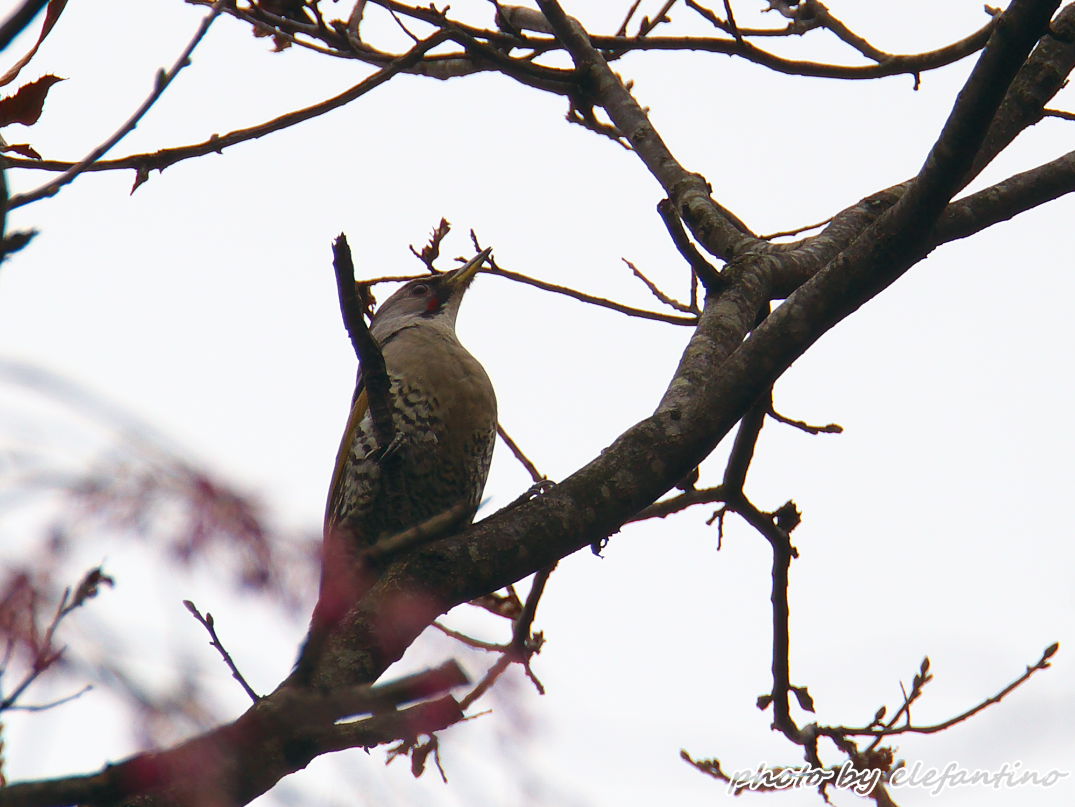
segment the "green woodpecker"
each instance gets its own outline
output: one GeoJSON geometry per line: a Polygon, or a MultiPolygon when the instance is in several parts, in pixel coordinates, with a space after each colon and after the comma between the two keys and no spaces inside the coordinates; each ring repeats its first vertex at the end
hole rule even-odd
{"type": "MultiPolygon", "coordinates": [[[[381,348],[390,382],[394,435],[391,446],[378,446],[360,367],[350,413],[336,460],[326,508],[320,594],[307,642],[299,659],[299,670],[316,665],[322,651],[332,654],[332,632],[368,584],[369,566],[361,554],[367,547],[417,526],[437,522],[437,534],[448,534],[472,521],[486,482],[497,431],[495,392],[483,367],[460,342],[455,331],[456,318],[464,295],[487,254],[487,250],[459,269],[411,281],[392,294],[375,312],[369,331],[381,348]]],[[[347,682],[346,673],[333,671],[323,685],[347,682]]]]}

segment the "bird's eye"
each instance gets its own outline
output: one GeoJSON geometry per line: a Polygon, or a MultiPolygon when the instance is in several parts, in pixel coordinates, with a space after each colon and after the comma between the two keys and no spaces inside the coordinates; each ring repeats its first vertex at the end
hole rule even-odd
{"type": "Polygon", "coordinates": [[[429,291],[428,285],[424,284],[418,284],[410,288],[411,295],[415,297],[419,297],[427,295],[429,291]]]}

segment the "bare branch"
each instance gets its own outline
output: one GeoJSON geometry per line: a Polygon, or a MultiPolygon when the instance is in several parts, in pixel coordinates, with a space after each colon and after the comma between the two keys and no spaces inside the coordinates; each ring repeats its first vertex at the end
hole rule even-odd
{"type": "MultiPolygon", "coordinates": [[[[1035,674],[1050,667],[1049,661],[1059,648],[1059,643],[1054,643],[1045,649],[1040,659],[1026,668],[1025,672],[994,694],[955,716],[939,723],[923,726],[912,725],[907,711],[909,706],[921,693],[921,685],[916,678],[916,684],[910,694],[905,694],[903,706],[884,727],[875,727],[869,726],[858,728],[839,726],[818,727],[818,733],[834,738],[857,736],[873,737],[878,739],[899,734],[931,734],[940,732],[967,720],[987,708],[1000,702],[1008,695],[1027,681],[1035,674]],[[896,726],[899,717],[907,712],[908,716],[906,725],[896,726]]],[[[921,673],[923,684],[932,676],[926,676],[928,658],[921,673]]]]}
{"type": "Polygon", "coordinates": [[[865,39],[854,33],[843,23],[832,15],[827,8],[817,0],[807,0],[805,5],[807,13],[822,26],[828,29],[841,40],[849,45],[864,56],[878,63],[883,63],[893,58],[892,54],[887,53],[876,48],[865,39]]]}
{"type": "Polygon", "coordinates": [[[469,503],[461,502],[407,529],[381,539],[362,550],[360,559],[373,563],[381,563],[407,550],[421,545],[444,535],[447,530],[460,523],[462,519],[470,510],[469,503]]]}
{"type": "Polygon", "coordinates": [[[617,30],[617,36],[622,36],[626,35],[627,29],[631,19],[637,10],[642,0],[634,0],[627,13],[623,21],[617,30]]]}
{"type": "Polygon", "coordinates": [[[261,698],[252,688],[238,669],[230,654],[222,644],[216,632],[214,620],[211,614],[207,613],[203,616],[191,600],[184,600],[183,604],[192,615],[209,633],[211,640],[210,645],[218,651],[233,677],[241,686],[253,703],[257,703],[261,698]]]}
{"type": "MultiPolygon", "coordinates": [[[[673,202],[667,198],[658,202],[657,209],[676,248],[689,264],[694,278],[701,281],[708,292],[716,292],[721,288],[724,282],[719,273],[697,249],[684,231],[680,217],[675,211],[673,202]]],[[[692,300],[692,305],[696,305],[696,300],[692,300]]]]}
{"type": "Polygon", "coordinates": [[[634,317],[678,325],[693,326],[698,322],[696,317],[679,316],[635,308],[600,297],[501,268],[494,260],[489,268],[482,270],[488,273],[554,293],[565,295],[581,302],[605,308],[634,317]]]}
{"type": "Polygon", "coordinates": [[[456,640],[469,647],[476,649],[493,652],[502,652],[508,649],[508,645],[481,641],[448,627],[437,621],[433,621],[432,626],[451,638],[456,640]]]}
{"type": "MultiPolygon", "coordinates": [[[[594,47],[616,53],[657,50],[677,51],[682,50],[707,52],[738,56],[783,74],[809,77],[851,80],[869,80],[895,75],[908,74],[913,76],[957,62],[982,49],[993,30],[996,21],[992,21],[964,39],[942,48],[924,53],[890,56],[882,62],[863,65],[843,65],[785,58],[756,46],[746,40],[691,37],[647,37],[643,38],[591,36],[594,47]]],[[[801,32],[793,27],[779,31],[739,31],[745,37],[765,34],[776,35],[801,32]]]]}
{"type": "Polygon", "coordinates": [[[771,407],[772,395],[770,390],[753,405],[740,422],[725,470],[724,478],[721,487],[729,494],[737,497],[742,494],[747,474],[765,418],[766,411],[771,407]]]}
{"type": "Polygon", "coordinates": [[[216,0],[209,14],[203,19],[193,37],[170,69],[166,71],[162,70],[156,76],[153,90],[143,103],[123,125],[114,134],[54,180],[33,191],[11,197],[8,208],[12,209],[37,200],[53,196],[63,187],[98,160],[136,127],[138,123],[156,102],[182,69],[190,63],[190,56],[208,31],[209,27],[221,12],[228,0],[216,0]]]}
{"type": "Polygon", "coordinates": [[[429,696],[466,683],[466,677],[453,661],[439,667],[377,687],[361,686],[326,693],[283,687],[251,707],[237,720],[164,751],[143,753],[108,766],[96,774],[13,784],[0,789],[0,807],[56,807],[77,803],[127,803],[137,797],[139,803],[204,804],[238,807],[268,790],[281,777],[305,767],[317,755],[355,747],[369,747],[441,729],[463,718],[457,702],[449,696],[401,710],[390,709],[394,705],[429,696]],[[380,713],[366,720],[335,725],[335,719],[375,711],[380,713]]]}
{"type": "Polygon", "coordinates": [[[12,40],[28,26],[34,18],[46,5],[49,0],[25,0],[0,26],[0,51],[4,50],[12,40]]]}
{"type": "Polygon", "coordinates": [[[637,38],[643,38],[647,36],[660,24],[665,23],[671,20],[666,16],[677,0],[666,0],[663,6],[652,19],[644,18],[641,23],[637,34],[637,38]]]}
{"type": "Polygon", "coordinates": [[[7,708],[11,711],[38,712],[50,710],[59,706],[70,702],[93,690],[93,686],[88,684],[73,693],[42,704],[14,704],[7,708]]]}
{"type": "Polygon", "coordinates": [[[663,518],[679,512],[697,504],[712,503],[724,503],[727,499],[727,495],[723,486],[688,491],[668,499],[659,501],[644,508],[629,519],[624,523],[632,523],[653,518],[663,518]]]}
{"type": "Polygon", "coordinates": [[[498,421],[497,428],[497,432],[516,458],[524,467],[530,475],[534,483],[537,484],[547,480],[547,478],[544,474],[540,473],[534,464],[522,451],[518,445],[498,421]]]}
{"type": "Polygon", "coordinates": [[[771,417],[779,422],[793,427],[814,435],[822,433],[827,433],[838,434],[843,432],[843,427],[835,423],[831,423],[824,426],[814,426],[802,421],[789,418],[781,414],[774,409],[770,400],[770,404],[767,414],[771,417]]]}
{"type": "MultiPolygon", "coordinates": [[[[55,634],[62,620],[88,600],[96,596],[102,584],[112,586],[113,582],[112,578],[104,574],[101,567],[95,567],[85,574],[77,587],[73,597],[70,588],[65,589],[43,636],[35,642],[34,655],[28,671],[7,696],[0,697],[0,712],[13,708],[17,705],[18,700],[40,675],[54,665],[62,656],[64,648],[55,649],[54,644],[55,634]]],[[[62,703],[72,699],[78,695],[61,699],[58,703],[62,703]]],[[[14,649],[13,644],[8,644],[8,657],[14,649]]]]}
{"type": "Polygon", "coordinates": [[[790,650],[788,579],[791,560],[798,555],[790,541],[790,530],[780,525],[782,511],[795,508],[790,502],[775,513],[763,513],[741,495],[730,500],[727,507],[740,515],[769,542],[773,552],[771,597],[772,603],[772,673],[773,683],[771,694],[759,702],[759,706],[772,705],[774,712],[774,726],[793,742],[799,745],[807,745],[810,741],[800,730],[791,715],[789,698],[793,688],[790,677],[790,650]]]}
{"type": "Polygon", "coordinates": [[[663,292],[639,270],[637,268],[634,263],[627,259],[621,257],[622,261],[659,301],[680,312],[698,314],[697,310],[693,309],[688,305],[678,301],[663,292]]]}
{"type": "MultiPolygon", "coordinates": [[[[88,172],[113,170],[134,169],[137,173],[136,184],[140,184],[151,170],[162,170],[183,160],[221,152],[225,148],[279,131],[329,112],[350,102],[385,83],[420,60],[425,53],[448,39],[443,32],[437,32],[398,58],[390,62],[377,72],[340,94],[314,105],[282,115],[267,122],[219,136],[215,135],[203,142],[186,146],[166,148],[150,153],[143,153],[112,160],[97,160],[80,169],[88,172]]],[[[58,161],[18,159],[4,156],[3,160],[12,167],[56,171],[70,171],[78,164],[58,161]]]]}
{"type": "Polygon", "coordinates": [[[544,688],[531,669],[530,662],[532,655],[539,652],[544,640],[541,633],[531,635],[531,629],[537,606],[549,577],[556,567],[555,563],[536,573],[526,600],[520,613],[514,620],[512,638],[507,646],[487,645],[438,625],[443,632],[471,646],[489,650],[502,649],[502,654],[490,668],[471,692],[460,701],[460,708],[465,710],[484,694],[513,662],[521,664],[525,673],[534,684],[540,694],[544,694],[544,688]]]}

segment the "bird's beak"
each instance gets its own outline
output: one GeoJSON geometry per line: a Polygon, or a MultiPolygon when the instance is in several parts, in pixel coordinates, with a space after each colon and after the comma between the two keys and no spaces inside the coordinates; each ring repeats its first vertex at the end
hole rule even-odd
{"type": "Polygon", "coordinates": [[[492,251],[492,247],[487,247],[460,268],[455,270],[449,281],[452,294],[467,288],[481,267],[492,251]]]}

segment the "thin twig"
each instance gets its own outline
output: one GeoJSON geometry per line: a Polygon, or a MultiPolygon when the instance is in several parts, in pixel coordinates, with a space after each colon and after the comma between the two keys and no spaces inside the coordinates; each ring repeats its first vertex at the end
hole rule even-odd
{"type": "Polygon", "coordinates": [[[814,435],[825,433],[838,434],[844,432],[843,427],[838,424],[832,423],[822,426],[815,426],[802,421],[789,418],[781,414],[770,404],[767,414],[771,417],[779,422],[793,427],[814,435]]]}
{"type": "Polygon", "coordinates": [[[502,673],[510,666],[511,662],[509,655],[505,653],[500,656],[470,693],[459,700],[459,707],[464,712],[492,686],[502,673]]]}
{"type": "MultiPolygon", "coordinates": [[[[883,62],[860,65],[852,65],[789,59],[758,47],[747,41],[720,38],[663,36],[630,38],[593,35],[590,40],[596,48],[621,54],[636,51],[664,50],[669,51],[685,50],[718,53],[736,56],[787,75],[855,80],[867,80],[902,74],[915,75],[952,64],[982,49],[995,27],[995,19],[962,40],[933,51],[911,54],[894,55],[883,62]]],[[[741,30],[743,37],[761,35],[768,32],[741,30]]],[[[793,28],[786,31],[772,32],[776,35],[798,32],[793,28]]]]}
{"type": "Polygon", "coordinates": [[[363,48],[363,44],[360,29],[365,10],[366,0],[357,0],[348,18],[346,27],[347,37],[349,43],[356,54],[360,52],[363,48]]]}
{"type": "Polygon", "coordinates": [[[416,44],[421,41],[419,37],[418,37],[409,30],[394,10],[389,9],[389,13],[398,26],[404,33],[407,36],[416,44]]]}
{"type": "Polygon", "coordinates": [[[508,649],[507,645],[482,641],[447,627],[438,621],[433,621],[432,626],[448,636],[472,648],[492,652],[503,652],[508,649]]]}
{"type": "Polygon", "coordinates": [[[209,13],[201,22],[193,37],[170,69],[166,71],[159,71],[155,79],[154,87],[149,96],[127,121],[114,134],[74,165],[54,180],[33,191],[12,197],[9,207],[13,208],[55,195],[58,191],[106,153],[135,128],[139,122],[156,102],[182,69],[190,63],[190,56],[204,37],[213,21],[218,17],[228,0],[216,0],[209,13]]]}
{"type": "Polygon", "coordinates": [[[723,486],[719,486],[711,488],[691,490],[666,500],[659,501],[650,505],[637,513],[624,523],[632,523],[654,518],[663,518],[682,511],[697,504],[712,503],[722,503],[726,501],[727,495],[723,486]]]}
{"type": "Polygon", "coordinates": [[[535,484],[548,480],[546,476],[540,473],[534,464],[522,451],[518,445],[514,440],[506,431],[498,421],[497,428],[497,432],[516,458],[524,467],[531,476],[532,480],[535,484]]]}
{"type": "MultiPolygon", "coordinates": [[[[219,136],[215,135],[200,143],[162,149],[155,152],[140,153],[117,159],[96,161],[84,167],[86,172],[133,169],[137,172],[136,187],[147,178],[151,170],[162,170],[183,160],[218,153],[226,148],[279,131],[324,114],[342,106],[369,92],[420,61],[427,51],[447,40],[447,33],[437,32],[430,37],[364,80],[341,93],[311,106],[290,112],[254,126],[235,130],[219,136]]],[[[61,161],[22,159],[4,157],[7,164],[13,167],[51,171],[68,171],[78,164],[61,161]]],[[[17,200],[21,205],[30,200],[19,197],[12,200],[12,206],[17,200]]]]}
{"type": "Polygon", "coordinates": [[[660,10],[652,19],[644,18],[637,34],[637,38],[644,38],[661,23],[668,21],[667,15],[677,0],[666,0],[665,4],[660,10]]]}
{"type": "MultiPolygon", "coordinates": [[[[974,706],[951,718],[936,724],[921,726],[908,725],[893,727],[872,728],[868,727],[856,728],[840,726],[836,727],[819,727],[818,732],[831,737],[862,736],[880,737],[904,734],[931,734],[943,731],[970,718],[990,706],[995,705],[1039,671],[1047,669],[1051,666],[1049,659],[1059,650],[1059,643],[1054,643],[1045,649],[1040,659],[1032,665],[1027,667],[1024,673],[1007,685],[994,695],[986,698],[974,706]]],[[[906,702],[914,698],[905,697],[906,702]]]]}
{"type": "Polygon", "coordinates": [[[696,309],[692,309],[689,305],[676,300],[663,292],[638,269],[633,262],[621,257],[621,260],[629,267],[633,274],[637,277],[658,300],[666,305],[684,313],[691,313],[695,314],[699,313],[696,309]]]}
{"type": "Polygon", "coordinates": [[[1042,110],[1043,115],[1050,117],[1054,117],[1062,119],[1075,121],[1075,112],[1050,108],[1046,108],[1042,110]]]}
{"type": "MultiPolygon", "coordinates": [[[[929,673],[930,663],[929,657],[927,655],[921,663],[919,670],[913,677],[911,692],[908,694],[901,680],[900,687],[903,697],[903,702],[885,726],[885,728],[892,729],[899,721],[902,715],[906,715],[905,725],[912,725],[911,710],[912,704],[922,696],[926,684],[933,680],[933,676],[929,673]]],[[[867,752],[877,747],[885,735],[878,735],[868,747],[867,752]]],[[[878,711],[875,716],[875,721],[880,719],[882,712],[878,711]]]]}
{"type": "Polygon", "coordinates": [[[464,517],[471,508],[467,502],[461,502],[411,527],[379,540],[361,551],[360,557],[374,563],[383,563],[388,559],[408,549],[422,545],[445,535],[450,528],[461,523],[464,517]]]}
{"type": "Polygon", "coordinates": [[[875,47],[865,39],[851,31],[843,22],[834,17],[824,5],[819,2],[811,2],[809,7],[814,19],[822,26],[830,31],[841,40],[853,48],[867,58],[882,64],[893,56],[875,47]]]}
{"type": "Polygon", "coordinates": [[[354,58],[353,54],[330,47],[321,46],[299,38],[297,34],[302,33],[313,38],[321,38],[322,28],[312,24],[304,24],[289,18],[280,17],[267,11],[262,7],[257,7],[257,14],[252,14],[247,10],[230,6],[224,10],[233,16],[250,24],[257,32],[272,36],[277,45],[282,41],[325,55],[337,58],[354,58]]]}
{"type": "MultiPolygon", "coordinates": [[[[62,657],[65,648],[53,649],[53,643],[56,632],[62,620],[88,600],[98,595],[101,585],[113,586],[114,582],[112,578],[104,574],[102,567],[98,566],[88,571],[83,577],[72,596],[72,591],[69,587],[65,589],[41,640],[37,645],[37,649],[29,669],[21,681],[17,684],[9,695],[0,698],[0,712],[15,707],[18,700],[34,681],[62,657]]],[[[5,652],[5,663],[0,668],[3,669],[14,650],[14,643],[9,643],[5,652]]],[[[66,702],[66,698],[58,702],[66,702]]]]}
{"type": "Polygon", "coordinates": [[[616,36],[625,36],[627,31],[627,27],[631,19],[637,10],[642,0],[634,0],[620,26],[617,30],[616,36]]]}
{"type": "MultiPolygon", "coordinates": [[[[541,633],[531,635],[531,629],[537,607],[549,577],[556,567],[556,563],[538,571],[535,575],[522,610],[513,623],[512,640],[503,650],[502,654],[486,673],[474,689],[460,701],[460,708],[465,710],[487,691],[512,662],[521,664],[525,673],[534,684],[540,694],[544,694],[544,687],[534,674],[530,665],[530,659],[534,653],[539,652],[544,640],[541,633]]],[[[494,649],[495,645],[484,646],[471,638],[438,625],[443,632],[469,644],[486,649],[494,649]]]]}
{"type": "Polygon", "coordinates": [[[233,677],[241,686],[253,703],[257,703],[262,699],[248,683],[237,667],[230,654],[222,644],[216,632],[213,616],[208,612],[203,616],[191,600],[183,600],[183,604],[191,614],[209,633],[211,640],[210,645],[216,649],[229,669],[233,677]]]}
{"type": "Polygon", "coordinates": [[[508,270],[500,268],[494,261],[492,266],[482,271],[547,291],[567,296],[581,302],[609,309],[633,317],[652,320],[676,325],[693,326],[697,325],[697,317],[671,315],[632,307],[567,287],[561,286],[508,270]]]}
{"type": "MultiPolygon", "coordinates": [[[[693,276],[700,281],[709,293],[715,293],[723,287],[724,281],[719,272],[701,253],[686,234],[679,216],[675,211],[672,201],[666,198],[658,202],[657,209],[676,248],[688,263],[691,268],[693,276]]],[[[696,298],[696,291],[691,295],[696,298]]]]}
{"type": "Polygon", "coordinates": [[[93,690],[93,685],[87,684],[77,691],[71,694],[43,704],[14,704],[8,708],[12,711],[37,712],[49,710],[72,701],[93,690]]]}
{"type": "MultiPolygon", "coordinates": [[[[697,317],[682,317],[638,309],[595,296],[567,287],[554,284],[501,268],[494,258],[490,258],[486,272],[529,285],[547,291],[565,295],[582,302],[608,308],[631,316],[676,324],[693,326],[697,324],[697,317]]],[[[470,236],[475,249],[482,249],[481,243],[475,231],[471,229],[470,236]]]]}
{"type": "Polygon", "coordinates": [[[758,236],[761,240],[770,241],[779,238],[798,235],[804,232],[821,228],[832,222],[832,216],[826,219],[817,223],[802,226],[793,229],[766,234],[762,234],[758,236]]]}
{"type": "Polygon", "coordinates": [[[725,8],[727,24],[729,33],[739,42],[743,42],[743,35],[739,29],[734,16],[730,0],[722,0],[725,8]]]}

